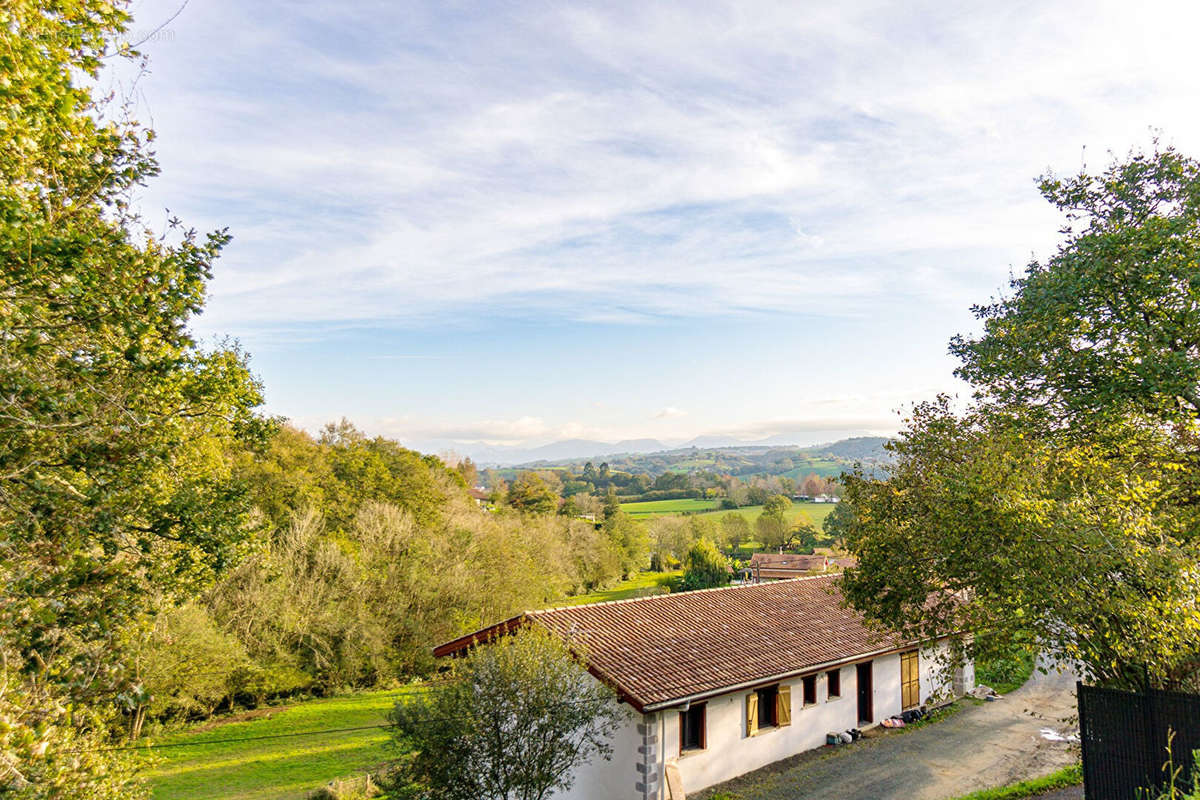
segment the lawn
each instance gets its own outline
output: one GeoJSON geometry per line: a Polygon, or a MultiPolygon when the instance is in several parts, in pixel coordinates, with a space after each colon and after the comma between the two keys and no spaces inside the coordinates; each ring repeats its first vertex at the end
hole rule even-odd
{"type": "MultiPolygon", "coordinates": [[[[744,516],[752,525],[761,513],[763,506],[747,506],[733,510],[719,509],[719,501],[694,499],[669,500],[638,502],[621,504],[621,509],[635,519],[646,520],[656,517],[693,513],[704,516],[717,517],[729,513],[736,513],[744,516]]],[[[834,504],[808,503],[792,503],[785,515],[789,523],[805,517],[819,530],[824,519],[834,509],[834,504]]]]}
{"type": "Polygon", "coordinates": [[[388,732],[382,726],[397,697],[409,690],[364,693],[310,701],[273,710],[255,719],[206,725],[157,738],[152,751],[158,760],[146,772],[155,800],[299,800],[334,778],[360,774],[388,759],[388,732]],[[278,737],[251,741],[215,743],[227,739],[249,739],[257,737],[278,737]]]}
{"type": "Polygon", "coordinates": [[[704,512],[719,508],[719,502],[715,500],[686,499],[622,503],[620,508],[635,519],[648,519],[653,517],[674,515],[689,512],[704,512]]]}
{"type": "Polygon", "coordinates": [[[669,585],[673,580],[682,574],[681,572],[648,572],[642,572],[628,580],[621,582],[614,587],[568,598],[555,604],[559,606],[582,605],[600,602],[628,599],[643,595],[649,589],[656,587],[669,585]]]}
{"type": "MultiPolygon", "coordinates": [[[[790,522],[794,522],[802,518],[807,518],[819,531],[824,520],[832,510],[835,504],[809,503],[793,503],[785,513],[785,518],[790,522]]],[[[743,516],[753,525],[755,521],[762,512],[762,506],[748,506],[732,510],[718,510],[702,513],[703,516],[718,518],[723,514],[732,513],[737,513],[743,516]]]]}

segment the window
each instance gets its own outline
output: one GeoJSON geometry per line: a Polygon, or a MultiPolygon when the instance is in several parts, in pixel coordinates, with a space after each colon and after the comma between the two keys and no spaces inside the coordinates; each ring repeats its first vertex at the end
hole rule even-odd
{"type": "Polygon", "coordinates": [[[706,746],[706,704],[702,703],[690,706],[686,711],[681,711],[679,720],[680,732],[680,753],[696,750],[703,750],[706,746]]]}
{"type": "Polygon", "coordinates": [[[802,681],[803,695],[803,705],[807,706],[816,704],[817,700],[817,677],[815,674],[803,677],[802,681]]]}
{"type": "Polygon", "coordinates": [[[919,705],[920,690],[919,685],[919,655],[917,650],[901,653],[901,673],[902,709],[909,709],[919,705]]]}
{"type": "Polygon", "coordinates": [[[775,727],[777,723],[778,685],[762,688],[756,692],[758,699],[758,729],[775,727]]]}
{"type": "Polygon", "coordinates": [[[762,729],[786,726],[791,724],[791,712],[790,685],[774,684],[746,695],[746,730],[748,736],[753,736],[762,729]]]}
{"type": "Polygon", "coordinates": [[[833,699],[841,697],[840,690],[840,669],[834,669],[827,672],[827,699],[833,699]]]}

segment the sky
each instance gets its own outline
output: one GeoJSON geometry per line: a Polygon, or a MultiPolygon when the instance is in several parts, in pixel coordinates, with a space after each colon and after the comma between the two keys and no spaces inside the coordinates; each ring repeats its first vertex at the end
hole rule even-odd
{"type": "Polygon", "coordinates": [[[143,39],[150,70],[134,83],[126,66],[104,78],[136,94],[140,119],[155,128],[161,173],[137,198],[151,223],[175,215],[200,231],[228,227],[234,238],[216,267],[207,308],[193,328],[205,342],[233,336],[249,352],[266,389],[267,409],[311,430],[344,416],[365,430],[428,451],[498,445],[527,447],[566,438],[683,440],[705,434],[818,442],[851,432],[894,433],[907,406],[942,392],[967,394],[946,348],[951,335],[977,330],[970,305],[989,302],[1027,262],[1053,253],[1061,220],[1035,189],[1042,173],[1072,174],[1161,139],[1200,155],[1199,49],[1193,45],[1200,5],[1188,2],[789,2],[773,3],[317,2],[134,0],[130,39],[143,39]]]}

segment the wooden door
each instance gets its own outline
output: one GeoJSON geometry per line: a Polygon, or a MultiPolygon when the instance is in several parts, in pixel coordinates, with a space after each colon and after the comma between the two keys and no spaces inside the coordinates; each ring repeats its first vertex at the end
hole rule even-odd
{"type": "Polygon", "coordinates": [[[872,662],[857,663],[857,680],[858,716],[860,723],[873,723],[873,695],[872,662]]]}

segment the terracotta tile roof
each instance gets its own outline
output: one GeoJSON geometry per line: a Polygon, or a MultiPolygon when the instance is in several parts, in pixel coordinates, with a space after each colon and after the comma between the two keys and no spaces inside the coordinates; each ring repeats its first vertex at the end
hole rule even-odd
{"type": "Polygon", "coordinates": [[[539,623],[586,647],[590,671],[616,688],[629,702],[639,709],[799,673],[830,664],[900,647],[904,642],[868,631],[857,613],[842,607],[837,574],[530,612],[437,647],[435,655],[450,655],[526,624],[539,623]]]}
{"type": "MultiPolygon", "coordinates": [[[[800,573],[813,570],[824,570],[827,566],[827,557],[823,555],[807,555],[764,553],[756,553],[751,556],[750,566],[752,570],[763,572],[762,577],[768,577],[767,570],[782,571],[789,573],[786,577],[794,577],[800,573]]],[[[778,575],[773,575],[769,577],[781,577],[778,575]]]]}

